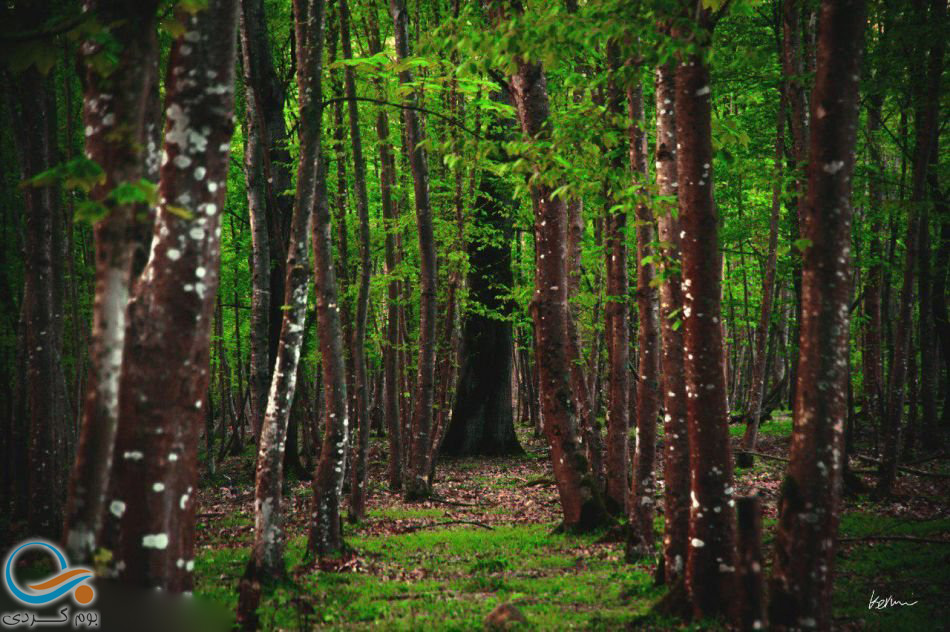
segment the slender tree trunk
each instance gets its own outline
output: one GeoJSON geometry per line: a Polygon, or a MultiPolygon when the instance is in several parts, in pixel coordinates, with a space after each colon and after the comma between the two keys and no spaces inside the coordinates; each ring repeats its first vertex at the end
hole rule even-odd
{"type": "MultiPolygon", "coordinates": [[[[388,476],[389,488],[394,491],[402,488],[402,437],[400,419],[400,400],[402,391],[400,387],[399,314],[400,285],[396,275],[400,252],[397,248],[398,208],[394,203],[392,193],[395,177],[395,163],[389,125],[389,115],[385,108],[379,108],[376,119],[380,168],[380,194],[385,231],[385,273],[389,279],[387,285],[387,309],[386,342],[383,352],[384,375],[383,410],[389,445],[388,476]]],[[[375,12],[371,12],[370,53],[377,54],[383,49],[379,38],[379,26],[375,19],[375,12]]],[[[376,82],[381,98],[386,95],[381,81],[376,82]]]]}
{"type": "MultiPolygon", "coordinates": [[[[608,208],[605,218],[604,243],[606,290],[604,317],[608,361],[607,384],[608,401],[607,406],[606,484],[605,503],[609,512],[626,516],[628,496],[630,492],[629,421],[629,340],[627,246],[627,213],[625,208],[612,209],[620,200],[609,184],[605,184],[608,208]]],[[[618,75],[622,67],[617,44],[610,41],[607,49],[609,69],[607,92],[607,108],[614,116],[623,117],[624,93],[618,75]]],[[[623,173],[625,168],[622,144],[611,150],[608,164],[611,171],[623,173]]],[[[631,146],[628,165],[635,168],[637,158],[643,158],[639,151],[631,146]]],[[[631,104],[630,116],[632,122],[639,123],[639,112],[635,112],[631,104]]],[[[640,130],[631,131],[631,144],[636,142],[640,130]]]]}
{"type": "MultiPolygon", "coordinates": [[[[681,243],[684,304],[683,310],[688,430],[691,460],[690,467],[691,503],[686,578],[687,591],[697,619],[735,612],[735,525],[733,491],[733,466],[728,430],[721,311],[721,260],[718,250],[718,219],[714,202],[712,172],[710,71],[703,54],[695,53],[681,60],[676,72],[675,108],[680,220],[684,236],[681,243]]],[[[712,19],[708,11],[699,11],[699,26],[707,36],[711,35],[712,19]]]]}
{"type": "MultiPolygon", "coordinates": [[[[428,497],[431,492],[427,476],[433,411],[436,317],[436,288],[437,280],[436,257],[429,189],[428,167],[424,148],[420,145],[425,139],[417,111],[405,107],[402,112],[410,165],[413,176],[420,257],[420,307],[419,348],[415,397],[408,465],[408,479],[405,483],[405,492],[407,500],[416,500],[428,497]]],[[[394,21],[396,50],[399,59],[405,59],[410,55],[407,30],[406,0],[390,0],[390,10],[394,21]]],[[[400,85],[407,85],[413,81],[411,73],[407,67],[399,73],[400,85]]],[[[413,90],[407,98],[410,106],[415,106],[416,94],[413,90]]]]}
{"type": "MultiPolygon", "coordinates": [[[[662,341],[661,368],[660,373],[664,413],[664,532],[663,547],[665,584],[672,586],[683,579],[688,547],[689,505],[689,449],[687,423],[687,406],[684,373],[684,341],[681,327],[683,302],[681,275],[675,273],[680,257],[680,223],[672,207],[658,215],[658,235],[660,242],[668,244],[662,255],[660,272],[664,279],[660,287],[660,324],[662,341]]],[[[677,193],[675,106],[674,68],[671,64],[657,67],[656,84],[657,141],[656,146],[656,177],[659,196],[675,197],[677,193]]]]}
{"type": "MultiPolygon", "coordinates": [[[[138,213],[148,213],[144,205],[121,205],[111,209],[107,217],[95,224],[95,282],[91,336],[89,346],[89,367],[78,449],[70,484],[64,531],[69,556],[73,563],[89,562],[96,545],[104,514],[119,415],[119,387],[126,333],[127,302],[129,297],[135,240],[135,219],[138,213]]],[[[102,50],[102,44],[89,41],[81,48],[89,61],[84,97],[84,116],[87,156],[103,168],[107,180],[91,192],[91,199],[102,202],[112,189],[120,184],[137,182],[145,175],[146,113],[153,83],[158,79],[149,72],[157,64],[158,44],[155,34],[157,1],[128,5],[102,1],[91,4],[101,23],[119,23],[110,33],[122,46],[116,69],[108,77],[102,76],[91,63],[102,50]],[[116,129],[127,130],[127,134],[115,134],[116,129]]]]}
{"type": "MultiPolygon", "coordinates": [[[[758,325],[755,336],[755,350],[753,355],[749,405],[747,409],[746,429],[742,442],[742,450],[747,451],[755,451],[762,407],[763,394],[766,380],[766,348],[772,311],[772,296],[776,268],[778,229],[783,179],[785,106],[786,95],[782,90],[776,120],[776,133],[771,217],[770,221],[768,250],[762,286],[762,299],[758,325]]],[[[739,458],[739,465],[746,467],[752,466],[752,458],[739,458]]]]}
{"type": "MultiPolygon", "coordinates": [[[[365,498],[366,466],[370,427],[369,410],[369,389],[364,348],[365,342],[371,268],[368,199],[366,181],[366,171],[359,122],[359,113],[356,95],[355,71],[351,64],[344,67],[345,95],[347,99],[353,166],[354,183],[359,221],[360,274],[355,323],[351,345],[351,355],[354,371],[355,409],[358,432],[352,469],[352,480],[350,492],[350,519],[360,521],[365,513],[365,498]]],[[[353,59],[350,32],[350,12],[346,0],[339,0],[340,22],[340,31],[343,59],[353,59]]]]}
{"type": "MultiPolygon", "coordinates": [[[[880,236],[883,231],[884,193],[880,175],[871,177],[869,184],[872,220],[869,250],[870,265],[865,287],[864,308],[867,321],[864,334],[863,367],[865,410],[870,421],[876,426],[883,420],[883,362],[881,348],[882,314],[881,298],[884,279],[883,254],[880,236]]],[[[868,144],[872,165],[875,169],[875,174],[884,174],[884,169],[879,142],[877,136],[881,121],[881,99],[872,97],[868,113],[867,129],[870,139],[868,144]]]]}
{"type": "Polygon", "coordinates": [[[125,362],[119,388],[120,420],[116,441],[113,490],[116,494],[108,506],[109,518],[116,526],[117,541],[105,544],[113,553],[115,576],[128,583],[178,592],[191,590],[194,552],[194,502],[190,502],[197,480],[197,445],[208,381],[209,342],[220,261],[220,212],[225,203],[230,144],[233,126],[233,91],[238,4],[235,0],[211,0],[207,8],[195,14],[179,11],[176,16],[186,30],[172,45],[166,82],[166,119],[157,220],[149,260],[130,303],[125,358],[162,358],[163,362],[125,362]]]}
{"type": "Polygon", "coordinates": [[[851,219],[850,197],[856,132],[860,62],[865,24],[864,0],[823,1],[821,7],[818,42],[818,63],[812,101],[807,195],[801,235],[810,242],[803,255],[802,308],[799,362],[790,460],[779,503],[779,520],[771,582],[770,618],[774,629],[831,629],[831,598],[842,475],[843,437],[847,407],[849,368],[848,363],[851,219]]]}
{"type": "Polygon", "coordinates": [[[300,148],[294,209],[287,259],[284,304],[291,308],[284,310],[280,341],[263,424],[261,429],[256,470],[255,499],[255,533],[250,557],[239,591],[238,617],[246,624],[254,622],[260,598],[260,582],[266,578],[281,577],[284,573],[281,495],[284,476],[283,470],[288,424],[294,399],[305,335],[309,277],[307,249],[308,233],[311,227],[317,179],[323,177],[320,150],[322,119],[321,89],[323,34],[322,25],[309,24],[316,31],[311,39],[299,43],[301,73],[297,75],[301,126],[299,130],[300,148]]]}
{"type": "MultiPolygon", "coordinates": [[[[938,37],[931,42],[926,67],[923,61],[923,45],[917,50],[917,60],[912,67],[913,74],[921,79],[915,83],[915,143],[912,184],[907,231],[905,237],[905,258],[897,324],[895,329],[893,358],[888,384],[888,397],[886,417],[883,421],[883,450],[877,494],[885,496],[889,495],[896,477],[900,436],[900,424],[905,401],[904,393],[907,371],[907,358],[909,353],[915,268],[920,256],[918,252],[922,218],[919,209],[926,200],[927,171],[938,130],[940,85],[943,59],[944,39],[938,37]]],[[[932,14],[928,17],[924,0],[916,0],[914,9],[921,29],[931,19],[941,24],[945,6],[937,0],[931,0],[932,14]]]]}
{"type": "MultiPolygon", "coordinates": [[[[243,11],[240,22],[240,34],[246,90],[246,111],[244,167],[251,233],[251,253],[252,286],[251,299],[249,395],[251,424],[256,434],[263,418],[267,401],[271,364],[270,352],[271,274],[270,238],[268,228],[268,187],[265,160],[266,147],[262,137],[262,130],[266,130],[256,97],[254,70],[269,66],[269,50],[265,48],[268,58],[265,62],[252,57],[263,52],[251,37],[266,37],[265,25],[255,21],[264,20],[263,3],[256,0],[242,0],[243,11]]],[[[277,213],[279,209],[271,208],[271,213],[277,213]]]]}
{"type": "MultiPolygon", "coordinates": [[[[567,210],[564,200],[553,196],[553,188],[534,177],[530,186],[535,210],[535,243],[537,264],[535,268],[535,291],[531,308],[534,324],[541,416],[544,430],[552,449],[551,455],[564,517],[564,530],[581,531],[597,528],[605,523],[607,516],[598,485],[591,474],[584,451],[576,436],[577,420],[570,387],[570,357],[567,351],[569,343],[566,258],[567,230],[567,210]]],[[[545,76],[541,65],[518,59],[516,72],[511,78],[511,88],[523,134],[528,139],[543,141],[550,138],[549,105],[545,76]]]]}
{"type": "MultiPolygon", "coordinates": [[[[640,556],[654,554],[654,523],[656,484],[655,467],[656,445],[656,431],[659,409],[659,331],[657,319],[657,291],[654,284],[653,243],[655,239],[653,211],[646,204],[640,203],[636,207],[637,230],[638,372],[638,379],[636,385],[636,443],[634,455],[633,484],[630,511],[631,519],[636,518],[635,549],[640,556]]],[[[647,159],[648,153],[643,106],[642,87],[638,86],[628,92],[631,126],[631,140],[630,157],[632,172],[645,183],[647,176],[647,159]]]]}

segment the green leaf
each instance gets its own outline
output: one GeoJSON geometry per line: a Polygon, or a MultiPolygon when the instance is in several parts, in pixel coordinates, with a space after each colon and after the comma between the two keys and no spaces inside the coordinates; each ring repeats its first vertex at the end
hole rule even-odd
{"type": "Polygon", "coordinates": [[[190,220],[194,218],[194,213],[183,207],[171,205],[166,205],[165,208],[167,211],[181,218],[186,220],[190,220]]]}
{"type": "Polygon", "coordinates": [[[810,239],[805,238],[801,238],[793,241],[793,246],[801,252],[803,252],[808,248],[814,244],[810,239]]]}
{"type": "Polygon", "coordinates": [[[109,209],[103,204],[97,201],[91,200],[85,200],[77,203],[74,218],[74,222],[86,222],[90,224],[94,224],[106,218],[109,214],[109,209]]]}

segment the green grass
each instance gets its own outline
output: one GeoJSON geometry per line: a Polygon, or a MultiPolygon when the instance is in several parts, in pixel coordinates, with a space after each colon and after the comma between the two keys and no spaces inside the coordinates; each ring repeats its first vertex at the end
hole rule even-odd
{"type": "MultiPolygon", "coordinates": [[[[759,424],[759,436],[780,438],[790,436],[792,432],[792,420],[784,414],[775,413],[772,420],[759,424]]],[[[729,425],[729,431],[731,437],[742,437],[745,431],[746,425],[743,423],[729,425]]]]}
{"type": "MultiPolygon", "coordinates": [[[[947,563],[948,546],[919,542],[865,541],[839,548],[834,604],[835,616],[862,619],[866,630],[909,631],[938,629],[941,621],[946,621],[946,597],[950,581],[947,563]],[[868,610],[872,589],[877,597],[892,595],[897,600],[919,603],[913,606],[868,610]]],[[[873,535],[905,535],[921,537],[932,537],[950,531],[950,519],[919,521],[868,513],[853,513],[843,516],[840,528],[840,537],[865,537],[873,535]]]]}
{"type": "MultiPolygon", "coordinates": [[[[644,615],[661,593],[644,567],[625,565],[617,559],[616,548],[594,545],[597,536],[571,537],[552,533],[549,525],[501,526],[491,530],[459,528],[412,532],[408,534],[349,538],[348,542],[358,550],[366,563],[377,565],[374,574],[306,572],[297,576],[297,583],[276,584],[261,606],[260,615],[264,629],[297,628],[318,625],[376,626],[394,630],[467,630],[481,628],[485,615],[500,602],[513,602],[527,617],[531,629],[617,629],[644,615]]],[[[236,586],[248,556],[245,549],[202,550],[196,562],[196,595],[215,600],[229,608],[236,607],[236,586]]],[[[288,544],[289,567],[301,564],[305,539],[297,537],[288,544]]]]}

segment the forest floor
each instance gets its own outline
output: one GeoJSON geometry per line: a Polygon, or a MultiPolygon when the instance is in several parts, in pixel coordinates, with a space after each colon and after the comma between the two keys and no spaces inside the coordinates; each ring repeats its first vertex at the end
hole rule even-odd
{"type": "MultiPolygon", "coordinates": [[[[470,630],[483,628],[486,615],[501,603],[513,604],[527,620],[516,629],[711,629],[707,622],[688,627],[650,614],[650,609],[667,589],[653,585],[654,560],[625,564],[622,542],[600,542],[604,534],[569,536],[552,533],[559,520],[559,505],[545,446],[528,431],[521,436],[526,455],[514,458],[464,459],[439,462],[435,490],[439,500],[409,504],[385,488],[384,440],[374,438],[370,452],[368,515],[362,524],[345,524],[346,541],[356,553],[340,563],[337,572],[320,572],[303,564],[311,496],[309,483],[291,480],[287,488],[288,576],[270,587],[259,612],[263,629],[327,629],[470,630]]],[[[846,630],[939,630],[948,620],[947,596],[950,592],[950,478],[901,476],[891,501],[878,503],[863,493],[848,498],[842,517],[834,599],[836,628],[846,630]],[[869,610],[872,594],[917,604],[869,610]]],[[[217,601],[233,613],[253,531],[253,455],[251,451],[225,461],[199,492],[195,596],[217,601]]],[[[737,470],[737,494],[760,493],[763,499],[766,552],[771,549],[781,477],[786,464],[780,460],[757,458],[753,468],[737,470]]],[[[763,426],[759,452],[787,458],[791,422],[786,413],[763,426]]],[[[920,464],[916,468],[946,467],[946,459],[920,464]]],[[[743,427],[732,426],[736,442],[743,427]]],[[[855,461],[851,467],[867,469],[867,465],[855,461]]],[[[660,533],[663,520],[658,516],[655,526],[660,533]]],[[[869,474],[862,475],[866,484],[874,483],[869,474]]]]}

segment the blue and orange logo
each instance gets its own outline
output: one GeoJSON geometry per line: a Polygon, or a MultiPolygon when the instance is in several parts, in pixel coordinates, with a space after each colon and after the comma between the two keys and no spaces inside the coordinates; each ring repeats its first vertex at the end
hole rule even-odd
{"type": "Polygon", "coordinates": [[[33,540],[22,544],[7,556],[4,573],[4,582],[11,595],[22,603],[36,606],[52,603],[72,591],[74,600],[81,605],[87,605],[91,603],[95,595],[93,588],[86,583],[95,577],[93,571],[83,567],[70,567],[63,553],[53,544],[39,540],[33,540]],[[49,578],[39,583],[27,585],[28,591],[18,586],[12,575],[12,569],[18,554],[26,549],[40,547],[50,550],[60,570],[49,578]]]}

